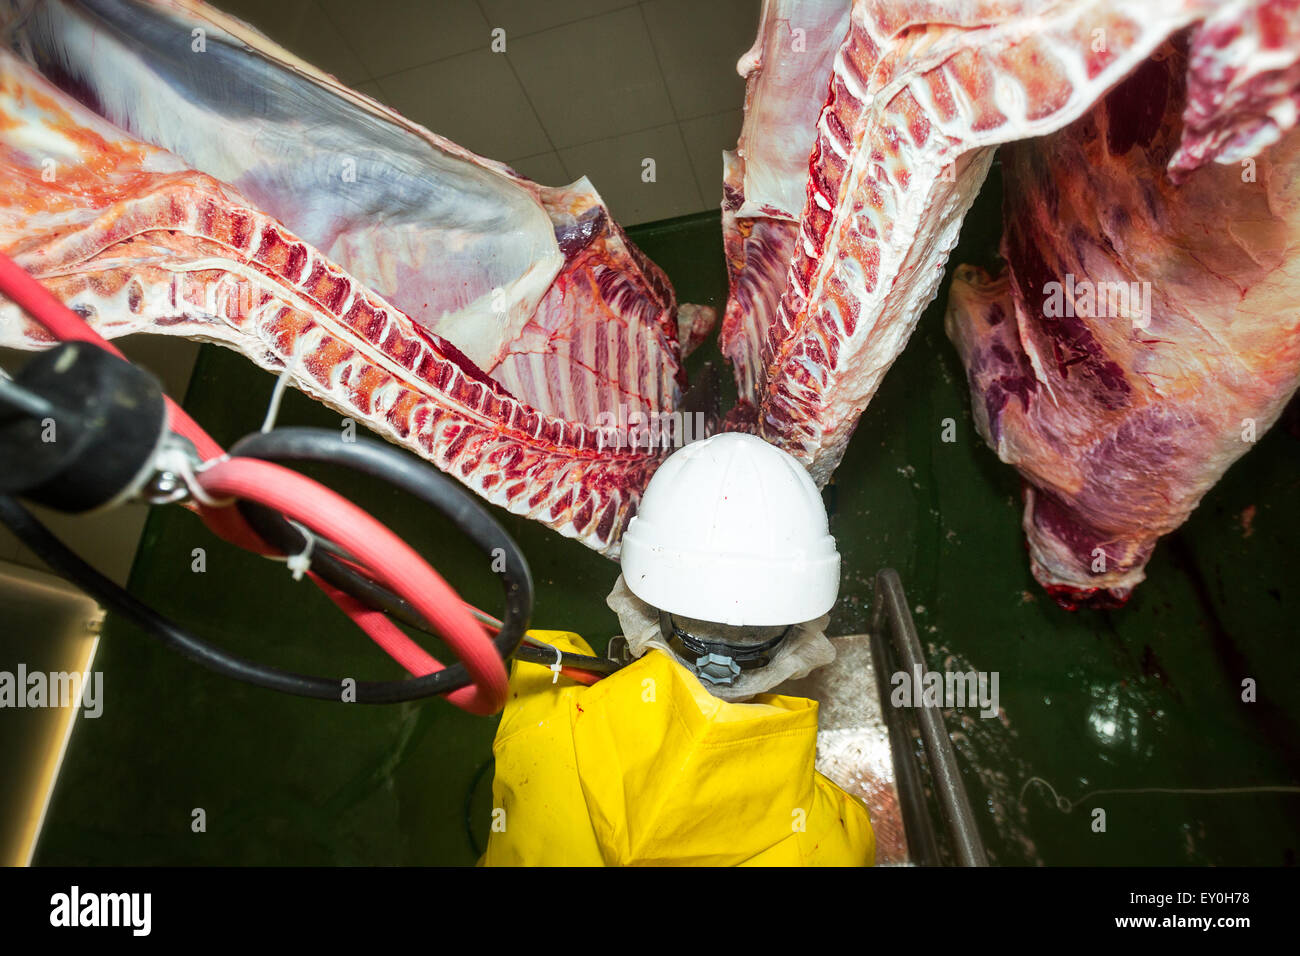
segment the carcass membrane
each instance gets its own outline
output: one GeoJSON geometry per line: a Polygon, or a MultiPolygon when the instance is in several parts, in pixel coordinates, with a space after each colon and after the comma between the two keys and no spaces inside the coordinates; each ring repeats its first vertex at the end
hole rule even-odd
{"type": "Polygon", "coordinates": [[[1276,314],[1295,283],[1293,171],[1299,15],[1296,0],[857,0],[850,5],[845,38],[829,61],[807,58],[826,74],[828,92],[806,169],[806,199],[795,226],[786,207],[750,201],[749,145],[782,134],[781,115],[755,108],[765,83],[788,67],[773,51],[772,36],[833,24],[850,3],[805,5],[768,0],[760,40],[741,69],[749,76],[745,129],[728,167],[723,216],[733,285],[721,336],[745,401],[727,423],[755,432],[798,456],[821,483],[835,470],[860,415],[937,289],[958,230],[1000,144],[1018,143],[1007,156],[1007,251],[1012,275],[1000,285],[963,269],[954,285],[949,327],[969,367],[978,423],[991,443],[1030,478],[1026,521],[1035,573],[1065,604],[1089,597],[1123,599],[1136,581],[1157,537],[1178,525],[1246,443],[1239,440],[1244,420],[1267,429],[1296,385],[1294,317],[1276,314]],[[1134,329],[1128,314],[1099,330],[1097,319],[1050,320],[1041,316],[1044,283],[1082,282],[1141,279],[1156,291],[1151,329],[1134,329]],[[1262,171],[1251,192],[1228,184],[1241,170],[1203,167],[1257,157],[1262,171]]]}
{"type": "MultiPolygon", "coordinates": [[[[423,129],[302,62],[239,21],[190,0],[40,0],[0,5],[7,45],[43,76],[7,54],[0,65],[3,88],[0,143],[8,189],[1,211],[0,246],[107,336],[143,331],[181,335],[230,345],[264,368],[285,372],[297,387],[428,458],[485,497],[611,554],[648,478],[666,451],[683,384],[682,349],[698,342],[711,324],[710,309],[685,309],[680,327],[674,295],[664,275],[627,240],[585,178],[564,189],[543,187],[423,129]],[[661,419],[653,441],[611,430],[606,423],[661,419]]],[[[0,345],[33,347],[45,336],[11,307],[0,313],[0,345]]]]}

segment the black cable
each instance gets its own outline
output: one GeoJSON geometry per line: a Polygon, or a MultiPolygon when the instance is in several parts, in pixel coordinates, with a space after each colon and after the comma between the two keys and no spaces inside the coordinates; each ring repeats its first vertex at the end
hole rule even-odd
{"type": "MultiPolygon", "coordinates": [[[[322,547],[323,543],[318,538],[311,556],[311,569],[333,586],[347,593],[373,609],[382,611],[401,623],[420,632],[437,635],[426,620],[408,601],[347,564],[322,547]]],[[[286,519],[272,510],[249,502],[242,502],[240,506],[246,519],[261,538],[285,554],[301,553],[306,543],[300,532],[286,519]]],[[[560,658],[561,665],[609,675],[624,666],[607,658],[561,651],[560,658]]],[[[513,655],[516,659],[547,665],[555,664],[556,654],[553,646],[531,637],[526,636],[513,655]]]]}
{"type": "MultiPolygon", "coordinates": [[[[331,585],[414,630],[436,636],[436,632],[414,606],[403,598],[341,560],[330,549],[332,543],[317,539],[311,553],[311,569],[331,585]]],[[[239,507],[245,518],[262,539],[284,554],[301,554],[306,543],[300,531],[283,516],[263,506],[248,502],[240,502],[239,507]]],[[[624,665],[608,658],[561,651],[560,659],[562,665],[605,675],[615,672],[624,665]]],[[[551,666],[557,660],[554,646],[526,635],[513,654],[514,659],[551,666]]],[[[492,624],[499,630],[502,623],[489,619],[482,622],[492,624]]]]}
{"type": "MultiPolygon", "coordinates": [[[[601,675],[609,675],[620,669],[623,665],[607,658],[577,654],[561,651],[559,657],[561,666],[575,668],[601,675]]],[[[515,659],[548,666],[555,664],[557,658],[555,646],[538,641],[530,643],[526,641],[516,651],[514,655],[515,659]]]]}
{"type": "MultiPolygon", "coordinates": [[[[431,635],[437,634],[414,606],[397,594],[340,560],[327,550],[320,550],[322,542],[318,539],[312,552],[311,569],[333,586],[347,593],[373,609],[381,611],[410,628],[431,635]]],[[[263,506],[245,502],[241,506],[246,518],[260,537],[286,554],[300,553],[306,544],[299,531],[284,517],[263,506]]],[[[608,658],[560,651],[561,666],[577,668],[606,676],[619,670],[623,665],[608,658]]],[[[557,661],[554,646],[527,635],[512,655],[516,659],[549,666],[557,661]]]]}
{"type": "MultiPolygon", "coordinates": [[[[494,642],[504,661],[515,652],[527,628],[533,605],[533,589],[529,567],[519,547],[479,501],[449,477],[392,446],[370,441],[344,441],[339,432],[327,429],[295,427],[249,434],[230,448],[230,455],[280,462],[293,461],[340,465],[383,481],[410,494],[439,511],[486,554],[494,556],[505,591],[505,614],[494,642]]],[[[279,515],[267,522],[268,510],[242,501],[238,506],[259,536],[266,530],[268,544],[287,554],[300,553],[306,544],[302,534],[279,515]]],[[[327,573],[335,575],[338,581],[353,584],[366,579],[324,551],[312,558],[312,567],[333,584],[327,573]]],[[[446,689],[455,689],[470,683],[463,664],[455,663],[441,672],[457,682],[446,689]]],[[[389,592],[394,604],[406,606],[405,620],[428,632],[428,625],[413,607],[389,592]]],[[[371,580],[371,596],[382,587],[371,580]]]]}
{"type": "MultiPolygon", "coordinates": [[[[11,496],[0,496],[0,521],[9,527],[21,541],[57,573],[71,581],[92,597],[190,659],[227,677],[286,693],[323,699],[343,700],[343,681],[302,675],[263,665],[258,665],[214,647],[144,604],[91,566],[68,548],[37,519],[11,496]]],[[[414,687],[415,682],[399,681],[380,684],[356,682],[356,700],[363,703],[408,700],[429,695],[424,689],[414,687]]]]}
{"type": "MultiPolygon", "coordinates": [[[[331,554],[332,543],[317,540],[311,554],[311,569],[333,586],[347,593],[373,609],[382,611],[401,623],[421,632],[435,634],[426,620],[408,601],[331,554]]],[[[399,487],[404,487],[399,480],[369,469],[369,454],[364,467],[341,449],[354,447],[354,443],[344,443],[336,431],[286,428],[247,436],[230,449],[233,456],[264,457],[257,452],[272,446],[264,438],[272,435],[278,451],[283,451],[282,436],[297,432],[317,432],[325,443],[323,448],[316,446],[310,456],[302,453],[308,446],[295,439],[294,452],[276,460],[309,460],[342,464],[387,480],[399,487]]],[[[246,521],[265,542],[284,554],[302,553],[307,541],[297,527],[270,508],[250,502],[240,502],[238,506],[246,521]]],[[[561,665],[608,675],[622,666],[606,658],[562,652],[561,665]]],[[[519,660],[548,665],[555,663],[555,649],[534,640],[535,648],[526,643],[518,645],[512,655],[519,660]]],[[[475,510],[482,509],[472,497],[439,472],[426,472],[441,479],[456,496],[464,497],[475,510]]],[[[381,445],[373,445],[405,465],[411,465],[411,459],[400,452],[381,445]]],[[[457,524],[459,530],[474,538],[474,529],[457,524]]],[[[505,560],[507,567],[514,559],[507,550],[505,560]]],[[[429,502],[443,511],[442,503],[429,502]]]]}
{"type": "MultiPolygon", "coordinates": [[[[395,620],[417,631],[436,636],[436,632],[414,606],[400,596],[339,559],[328,549],[332,543],[317,539],[311,554],[311,569],[333,586],[349,594],[371,608],[386,613],[395,620]]],[[[240,508],[249,523],[263,540],[285,554],[301,553],[305,545],[305,539],[294,525],[282,516],[263,506],[241,501],[240,508]]],[[[562,665],[601,674],[610,674],[621,668],[622,664],[603,657],[561,652],[559,661],[562,665]]],[[[526,635],[513,654],[514,658],[532,663],[551,665],[557,660],[553,646],[526,635]]],[[[494,622],[498,630],[502,622],[494,622]]]]}
{"type": "MultiPolygon", "coordinates": [[[[506,593],[506,616],[494,642],[504,661],[521,641],[531,613],[533,597],[530,571],[516,544],[480,505],[442,474],[413,462],[394,449],[371,443],[342,443],[335,432],[316,429],[287,429],[246,438],[244,456],[272,458],[277,455],[296,460],[326,460],[347,464],[369,474],[377,474],[448,514],[455,524],[489,552],[501,547],[506,558],[502,575],[506,593]]],[[[75,554],[14,498],[0,495],[0,522],[8,526],[40,559],[91,596],[186,657],[232,679],[295,695],[343,702],[345,681],[301,674],[251,662],[217,648],[144,604],[75,554]]],[[[354,681],[352,698],[359,703],[392,703],[416,700],[447,693],[470,684],[470,677],[459,661],[438,672],[418,678],[382,682],[354,681]]]]}

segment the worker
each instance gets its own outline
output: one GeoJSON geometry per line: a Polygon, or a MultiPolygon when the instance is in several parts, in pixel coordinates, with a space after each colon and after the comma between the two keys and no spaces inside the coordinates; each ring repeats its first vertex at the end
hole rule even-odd
{"type": "MultiPolygon", "coordinates": [[[[609,598],[634,662],[590,686],[562,678],[544,665],[514,662],[510,697],[493,746],[496,765],[491,832],[483,860],[486,865],[866,865],[874,861],[874,839],[866,807],[815,770],[817,702],[768,692],[833,660],[835,651],[823,633],[838,593],[840,562],[820,495],[805,469],[793,457],[752,435],[725,433],[676,450],[653,477],[622,539],[621,574],[609,598]]],[[[592,654],[590,647],[574,633],[532,631],[534,636],[571,653],[592,654]]]]}

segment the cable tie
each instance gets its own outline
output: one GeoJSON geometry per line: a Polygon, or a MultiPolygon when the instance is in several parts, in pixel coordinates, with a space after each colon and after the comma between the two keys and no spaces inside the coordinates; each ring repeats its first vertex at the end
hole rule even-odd
{"type": "Polygon", "coordinates": [[[301,580],[304,574],[310,570],[311,562],[311,554],[316,541],[316,536],[305,526],[297,525],[299,532],[304,535],[305,541],[304,549],[300,553],[286,557],[286,564],[296,582],[301,580]]]}
{"type": "Polygon", "coordinates": [[[556,662],[550,666],[553,675],[552,680],[552,684],[557,683],[561,672],[562,662],[562,653],[560,649],[557,645],[551,645],[556,653],[556,662]]]}

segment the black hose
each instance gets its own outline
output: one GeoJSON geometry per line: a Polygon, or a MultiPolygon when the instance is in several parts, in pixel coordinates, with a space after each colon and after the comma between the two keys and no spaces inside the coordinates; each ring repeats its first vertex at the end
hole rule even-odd
{"type": "MultiPolygon", "coordinates": [[[[505,593],[505,612],[494,642],[504,661],[509,658],[524,637],[533,606],[533,589],[529,566],[514,540],[471,494],[458,485],[454,480],[389,445],[366,441],[344,441],[339,432],[326,429],[294,427],[250,434],[231,447],[230,455],[280,462],[303,461],[340,465],[383,481],[414,496],[446,516],[452,524],[498,564],[505,593]]],[[[306,544],[300,532],[282,518],[267,522],[268,510],[240,502],[240,508],[260,535],[264,526],[272,537],[266,542],[288,554],[299,553],[306,544]],[[285,539],[284,528],[293,536],[286,550],[277,539],[285,539]]],[[[320,569],[352,585],[365,578],[322,551],[320,569]]],[[[428,625],[413,607],[389,591],[392,605],[403,610],[401,619],[427,632],[428,625]]],[[[462,665],[454,664],[440,674],[458,670],[463,679],[459,686],[466,686],[469,678],[462,665]]],[[[371,595],[382,587],[371,580],[371,595]]]]}
{"type": "MultiPolygon", "coordinates": [[[[504,660],[514,652],[526,630],[534,599],[529,568],[516,544],[481,505],[441,473],[418,464],[393,448],[368,442],[343,442],[335,431],[297,428],[255,434],[239,442],[231,453],[263,459],[308,460],[338,463],[386,480],[446,514],[453,523],[489,554],[500,548],[505,558],[502,575],[506,596],[506,614],[494,644],[504,660]]],[[[0,495],[0,520],[49,566],[97,600],[190,659],[227,677],[281,692],[320,699],[344,701],[345,680],[317,677],[252,663],[209,644],[140,601],[81,559],[13,498],[0,495]]],[[[396,703],[449,693],[471,683],[465,667],[459,661],[438,672],[418,678],[377,682],[355,681],[350,696],[357,703],[396,703]]]]}
{"type": "MultiPolygon", "coordinates": [[[[341,464],[383,479],[416,495],[420,492],[402,483],[396,474],[390,475],[373,466],[371,451],[361,458],[339,450],[357,447],[355,443],[343,442],[338,432],[328,430],[287,428],[248,436],[231,448],[231,455],[279,460],[306,460],[341,464]]],[[[417,609],[400,596],[339,559],[318,541],[311,554],[311,570],[335,587],[413,629],[426,633],[435,633],[417,609]]],[[[293,524],[269,508],[249,502],[237,504],[246,521],[264,541],[285,555],[301,553],[307,544],[304,536],[293,524]]],[[[560,664],[600,674],[610,674],[622,666],[606,658],[561,652],[560,664]]],[[[554,650],[538,641],[517,644],[512,656],[529,662],[550,665],[557,659],[554,650]]],[[[482,511],[481,506],[447,476],[416,466],[417,475],[437,478],[445,491],[468,502],[467,514],[482,511]]],[[[451,518],[461,532],[478,541],[476,528],[459,523],[444,501],[428,501],[451,518]]],[[[395,449],[370,443],[364,447],[377,450],[407,466],[412,460],[395,449]]],[[[507,568],[517,559],[523,561],[511,538],[498,528],[502,537],[511,546],[503,554],[507,568]]],[[[491,547],[479,541],[481,547],[491,553],[491,547]]]]}
{"type": "MultiPolygon", "coordinates": [[[[339,559],[318,540],[311,554],[311,569],[333,586],[349,594],[371,608],[382,612],[414,630],[429,634],[437,634],[416,608],[403,598],[339,559]]],[[[305,545],[302,535],[290,522],[270,509],[247,502],[240,502],[241,510],[258,535],[284,553],[300,553],[305,545]]],[[[618,671],[623,665],[608,658],[562,651],[559,658],[562,665],[604,675],[618,671]]],[[[556,652],[552,645],[526,635],[513,654],[513,658],[533,663],[550,665],[556,662],[556,652]]]]}
{"type": "MultiPolygon", "coordinates": [[[[329,549],[331,544],[317,539],[311,553],[311,569],[331,585],[414,630],[436,636],[436,632],[414,606],[403,598],[335,556],[329,549]]],[[[272,510],[249,502],[241,502],[239,506],[245,518],[263,540],[285,554],[302,553],[306,540],[292,523],[272,510]]],[[[604,675],[618,671],[623,665],[608,658],[562,651],[559,658],[562,665],[604,675]]],[[[516,659],[549,666],[557,661],[553,646],[526,635],[512,655],[516,659]]],[[[499,629],[501,622],[494,622],[499,629]]]]}

